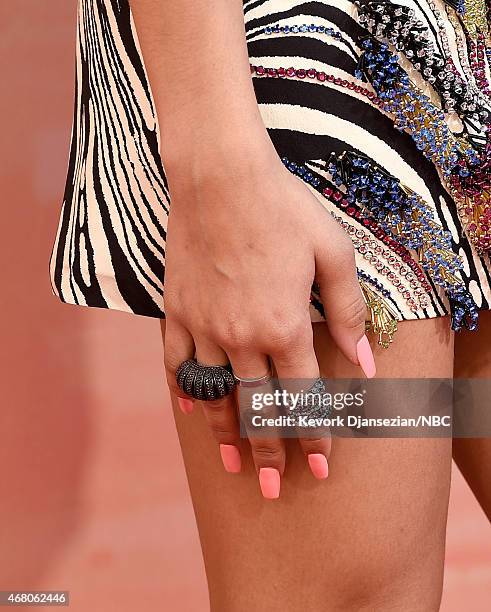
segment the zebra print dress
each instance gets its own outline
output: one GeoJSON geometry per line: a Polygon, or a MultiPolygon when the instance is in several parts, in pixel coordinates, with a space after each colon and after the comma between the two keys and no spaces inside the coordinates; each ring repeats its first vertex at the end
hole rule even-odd
{"type": "MultiPolygon", "coordinates": [[[[491,123],[488,6],[485,0],[244,0],[244,14],[253,83],[263,119],[273,143],[288,169],[303,180],[353,240],[360,284],[367,303],[371,327],[384,347],[389,344],[400,320],[427,318],[451,314],[453,329],[476,328],[477,310],[491,307],[489,176],[491,149],[487,127],[491,123]]],[[[53,291],[63,302],[115,309],[153,317],[163,317],[166,224],[170,201],[160,154],[160,140],[156,114],[128,0],[79,0],[76,60],[76,95],[68,172],[64,200],[50,266],[53,291]]],[[[312,287],[312,321],[324,318],[316,286],[312,287]]]]}

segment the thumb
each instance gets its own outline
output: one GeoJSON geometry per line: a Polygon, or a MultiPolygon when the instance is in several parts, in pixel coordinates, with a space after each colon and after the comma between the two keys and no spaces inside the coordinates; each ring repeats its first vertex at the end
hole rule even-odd
{"type": "Polygon", "coordinates": [[[335,343],[345,356],[353,363],[360,366],[367,378],[375,377],[376,368],[372,350],[365,332],[365,320],[367,308],[357,277],[354,249],[350,240],[343,235],[341,240],[337,239],[330,243],[329,250],[325,248],[316,254],[316,281],[320,288],[320,294],[329,331],[335,343]]]}

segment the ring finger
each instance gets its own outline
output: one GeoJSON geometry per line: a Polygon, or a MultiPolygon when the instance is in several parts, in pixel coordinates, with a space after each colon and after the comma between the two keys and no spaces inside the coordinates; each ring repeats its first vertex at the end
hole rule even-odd
{"type": "MultiPolygon", "coordinates": [[[[313,333],[311,321],[306,319],[305,332],[300,337],[295,346],[291,345],[286,349],[278,350],[272,354],[274,365],[281,387],[298,398],[307,397],[307,393],[319,376],[319,367],[313,345],[313,333]]],[[[309,435],[305,435],[305,427],[297,428],[300,443],[314,477],[318,479],[325,479],[328,475],[328,460],[331,449],[331,443],[330,430],[324,426],[308,427],[309,435]]]]}

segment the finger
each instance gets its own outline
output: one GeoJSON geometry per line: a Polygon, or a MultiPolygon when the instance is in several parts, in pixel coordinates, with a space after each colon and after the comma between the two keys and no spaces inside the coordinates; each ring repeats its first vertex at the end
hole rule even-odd
{"type": "MultiPolygon", "coordinates": [[[[225,470],[231,473],[237,473],[241,471],[240,439],[240,432],[235,397],[232,393],[220,399],[202,402],[203,413],[215,439],[219,442],[220,453],[225,470]]],[[[229,364],[229,360],[225,352],[216,344],[205,338],[196,337],[195,341],[196,347],[196,360],[202,365],[208,365],[212,366],[221,365],[225,366],[229,364]]]]}
{"type": "MultiPolygon", "coordinates": [[[[252,387],[239,386],[238,393],[240,411],[245,428],[247,432],[262,494],[267,499],[275,499],[280,496],[281,478],[285,468],[285,448],[280,436],[275,433],[274,428],[268,427],[265,435],[259,434],[260,430],[252,426],[254,416],[259,416],[252,410],[252,395],[257,393],[264,394],[273,392],[271,382],[252,387]]],[[[252,351],[243,351],[235,353],[229,352],[229,356],[235,375],[242,379],[258,379],[272,372],[268,357],[252,351]]],[[[279,413],[275,406],[264,405],[261,409],[260,417],[266,419],[277,417],[279,413]]]]}
{"type": "Polygon", "coordinates": [[[316,280],[319,284],[321,298],[328,327],[333,340],[345,356],[353,363],[360,366],[367,378],[375,377],[376,369],[373,354],[368,339],[365,334],[366,304],[361,291],[357,276],[354,250],[350,241],[344,236],[335,250],[331,248],[328,253],[325,246],[316,254],[316,280]]]}
{"type": "Polygon", "coordinates": [[[302,449],[307,458],[309,466],[314,477],[320,480],[323,480],[327,478],[329,473],[329,466],[328,461],[331,451],[331,439],[330,435],[326,435],[325,437],[311,440],[309,439],[302,441],[302,449]]]}
{"type": "Polygon", "coordinates": [[[166,328],[164,340],[164,360],[167,382],[170,390],[177,398],[179,407],[184,414],[190,414],[193,409],[194,399],[190,396],[183,392],[177,383],[176,376],[176,371],[183,361],[193,358],[195,350],[193,338],[189,332],[181,325],[174,320],[168,319],[166,322],[166,328]]]}
{"type": "MultiPolygon", "coordinates": [[[[276,349],[271,353],[276,372],[282,387],[292,394],[293,400],[301,401],[302,393],[308,391],[319,377],[319,367],[313,344],[313,332],[310,318],[306,317],[302,327],[297,335],[292,337],[289,344],[283,345],[276,345],[276,349]]],[[[327,478],[328,472],[328,460],[331,449],[331,439],[329,429],[322,425],[310,425],[306,427],[297,428],[301,447],[308,461],[310,469],[315,477],[321,479],[327,478]]]]}

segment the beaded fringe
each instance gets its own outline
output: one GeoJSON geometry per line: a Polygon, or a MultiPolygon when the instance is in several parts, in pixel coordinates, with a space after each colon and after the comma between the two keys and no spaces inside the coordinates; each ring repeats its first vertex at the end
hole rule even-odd
{"type": "Polygon", "coordinates": [[[364,281],[360,280],[359,282],[369,315],[369,320],[366,321],[366,331],[371,332],[376,335],[378,344],[384,348],[388,348],[392,342],[398,327],[397,316],[387,302],[379,295],[364,281]]]}

